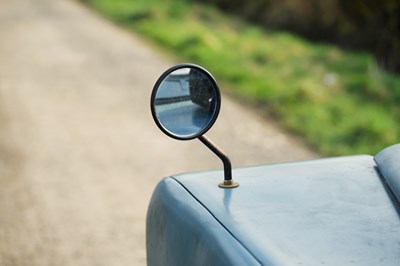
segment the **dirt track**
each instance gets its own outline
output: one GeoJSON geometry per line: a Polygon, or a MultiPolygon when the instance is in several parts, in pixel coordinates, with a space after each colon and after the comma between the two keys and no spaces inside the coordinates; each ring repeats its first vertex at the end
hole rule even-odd
{"type": "MultiPolygon", "coordinates": [[[[146,209],[153,188],[162,177],[174,173],[220,168],[222,163],[198,141],[180,142],[165,137],[152,122],[148,104],[153,83],[162,71],[175,63],[159,54],[142,40],[123,31],[89,11],[76,2],[65,0],[0,0],[0,257],[0,265],[145,265],[145,245],[144,234],[146,209]]],[[[317,156],[275,127],[260,119],[257,115],[224,96],[220,117],[208,136],[230,155],[234,167],[255,164],[311,158],[317,156]]]]}

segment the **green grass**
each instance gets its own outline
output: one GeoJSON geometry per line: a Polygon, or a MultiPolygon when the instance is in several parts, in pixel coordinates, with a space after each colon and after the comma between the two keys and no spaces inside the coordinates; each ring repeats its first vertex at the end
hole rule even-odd
{"type": "Polygon", "coordinates": [[[400,142],[400,109],[397,103],[400,101],[400,80],[398,76],[381,71],[370,54],[359,52],[344,51],[332,45],[311,43],[297,36],[284,32],[269,31],[244,22],[237,18],[223,13],[208,5],[196,4],[189,0],[84,0],[91,6],[106,16],[128,29],[142,34],[182,60],[202,65],[216,77],[223,90],[263,107],[266,114],[274,116],[289,130],[301,136],[314,148],[325,155],[340,155],[360,153],[374,154],[389,145],[400,142]]]}

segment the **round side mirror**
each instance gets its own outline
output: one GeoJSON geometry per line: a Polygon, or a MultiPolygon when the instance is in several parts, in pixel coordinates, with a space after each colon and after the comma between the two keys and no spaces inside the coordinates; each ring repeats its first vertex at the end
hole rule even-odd
{"type": "Polygon", "coordinates": [[[214,123],[219,113],[221,102],[220,92],[215,80],[209,72],[199,66],[191,64],[180,64],[169,69],[162,74],[155,84],[151,97],[151,112],[156,123],[163,132],[171,137],[181,140],[188,140],[200,137],[209,130],[214,123]]]}
{"type": "Polygon", "coordinates": [[[157,81],[153,89],[151,97],[151,112],[156,123],[161,130],[170,137],[181,140],[188,140],[197,138],[203,143],[221,159],[224,165],[224,181],[218,185],[223,188],[234,188],[240,185],[236,182],[233,182],[231,162],[225,153],[203,135],[213,126],[219,113],[221,102],[220,92],[215,80],[209,72],[199,66],[191,64],[180,64],[169,69],[163,73],[157,81]]]}

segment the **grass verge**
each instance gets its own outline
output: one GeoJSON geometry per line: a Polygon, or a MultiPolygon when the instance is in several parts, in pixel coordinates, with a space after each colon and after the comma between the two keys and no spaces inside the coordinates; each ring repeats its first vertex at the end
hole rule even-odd
{"type": "Polygon", "coordinates": [[[363,153],[375,154],[386,146],[399,142],[400,132],[400,109],[397,104],[400,100],[400,77],[380,70],[371,55],[366,53],[344,51],[332,45],[311,43],[297,36],[284,32],[269,31],[223,13],[209,5],[202,5],[189,0],[81,0],[107,17],[128,29],[142,34],[185,61],[191,61],[208,69],[217,79],[224,89],[255,104],[265,107],[265,112],[275,117],[289,130],[304,137],[307,142],[318,151],[326,155],[341,155],[363,153]]]}

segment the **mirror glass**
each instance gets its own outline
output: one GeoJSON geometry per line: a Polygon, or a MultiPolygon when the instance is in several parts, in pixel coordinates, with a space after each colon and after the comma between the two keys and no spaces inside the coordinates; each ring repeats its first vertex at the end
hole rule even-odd
{"type": "Polygon", "coordinates": [[[220,102],[220,97],[219,90],[215,81],[209,73],[203,69],[197,66],[183,66],[178,66],[166,71],[157,82],[154,88],[152,98],[152,110],[153,116],[160,129],[172,137],[179,139],[193,139],[203,134],[212,126],[219,112],[220,102]]]}

